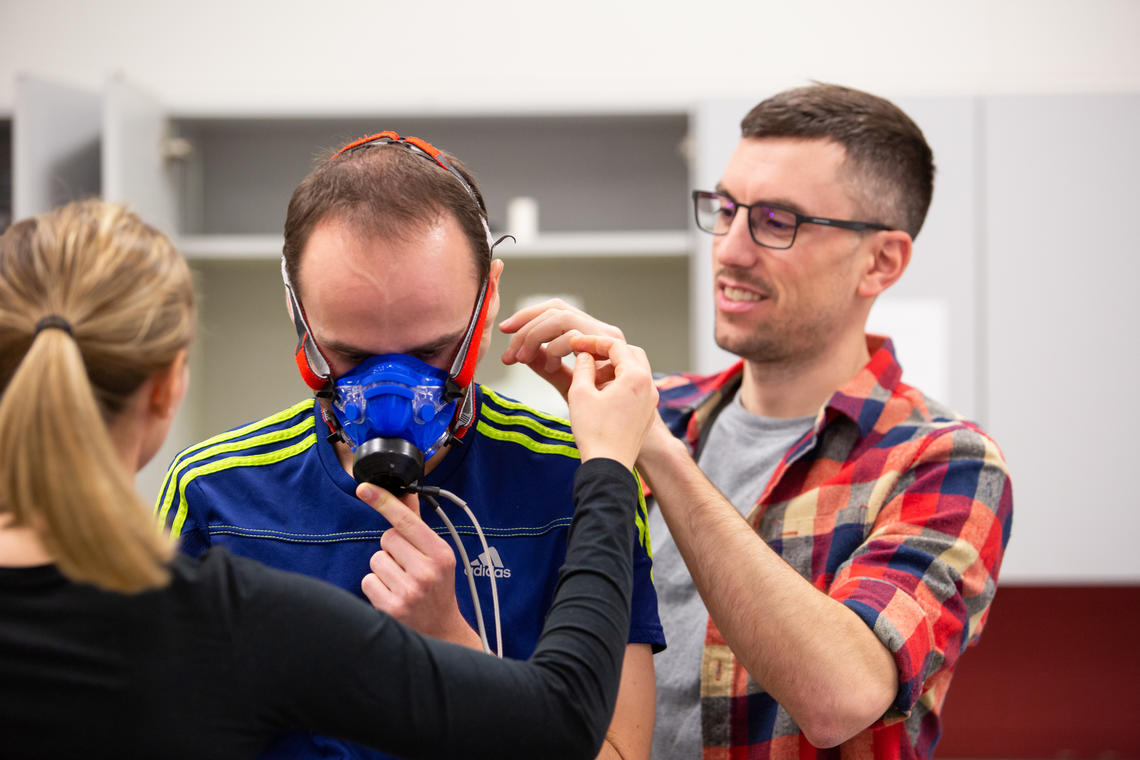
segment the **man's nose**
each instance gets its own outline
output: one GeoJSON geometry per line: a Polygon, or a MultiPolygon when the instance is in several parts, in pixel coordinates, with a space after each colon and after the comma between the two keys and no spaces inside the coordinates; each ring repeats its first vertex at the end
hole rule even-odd
{"type": "Polygon", "coordinates": [[[750,268],[755,264],[761,248],[752,238],[749,230],[748,209],[740,209],[735,215],[726,234],[714,238],[713,255],[717,267],[730,267],[744,269],[750,268]]]}

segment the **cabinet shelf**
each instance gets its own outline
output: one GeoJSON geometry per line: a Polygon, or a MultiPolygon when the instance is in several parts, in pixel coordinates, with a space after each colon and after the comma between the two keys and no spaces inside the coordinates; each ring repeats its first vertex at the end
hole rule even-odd
{"type": "MultiPolygon", "coordinates": [[[[526,242],[515,244],[507,240],[496,249],[496,255],[506,259],[588,257],[687,257],[693,246],[692,235],[686,230],[666,231],[583,233],[554,233],[544,234],[526,242]]],[[[180,251],[188,258],[199,260],[242,260],[275,258],[281,255],[283,240],[281,236],[269,234],[221,234],[217,235],[183,235],[175,241],[180,251]]]]}

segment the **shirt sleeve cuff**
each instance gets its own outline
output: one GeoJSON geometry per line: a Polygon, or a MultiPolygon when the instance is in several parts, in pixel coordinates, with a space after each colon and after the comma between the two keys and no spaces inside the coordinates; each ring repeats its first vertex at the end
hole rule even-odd
{"type": "Polygon", "coordinates": [[[910,712],[922,694],[924,681],[937,669],[938,658],[935,650],[932,630],[923,608],[917,600],[898,587],[884,580],[864,577],[848,579],[831,588],[829,595],[849,608],[865,622],[892,655],[898,672],[899,686],[898,692],[887,717],[904,717],[910,712]]]}

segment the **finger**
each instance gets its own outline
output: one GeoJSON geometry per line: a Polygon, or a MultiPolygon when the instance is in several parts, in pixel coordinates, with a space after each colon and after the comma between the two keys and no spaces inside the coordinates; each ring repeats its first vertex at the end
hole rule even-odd
{"type": "Polygon", "coordinates": [[[374,607],[386,612],[393,609],[398,604],[398,597],[372,572],[362,578],[361,583],[361,589],[365,596],[374,607]]]}
{"type": "Polygon", "coordinates": [[[638,347],[625,344],[616,344],[610,348],[610,358],[613,363],[615,376],[614,383],[621,385],[636,396],[646,398],[652,393],[656,392],[648,360],[643,350],[638,347]]]}
{"type": "Polygon", "coordinates": [[[615,377],[622,373],[622,364],[630,358],[629,346],[622,340],[607,336],[593,335],[579,335],[571,337],[570,346],[575,352],[587,352],[598,358],[607,360],[612,363],[615,377]]]}
{"type": "Polygon", "coordinates": [[[604,337],[588,336],[587,340],[576,341],[573,345],[599,353],[609,357],[603,362],[598,362],[600,369],[595,372],[595,384],[599,389],[614,388],[613,392],[630,393],[633,398],[640,398],[655,405],[658,399],[658,393],[653,382],[652,371],[644,350],[639,347],[604,337]]]}
{"type": "Polygon", "coordinates": [[[456,561],[454,552],[449,544],[433,530],[430,536],[425,536],[426,545],[416,545],[397,532],[389,530],[385,532],[381,539],[381,546],[384,553],[392,558],[406,576],[422,584],[433,584],[453,577],[456,561]]]}
{"type": "Polygon", "coordinates": [[[639,378],[643,375],[652,375],[647,355],[642,348],[628,344],[624,341],[607,336],[583,335],[573,337],[570,342],[572,348],[576,351],[585,351],[599,357],[608,359],[612,364],[615,378],[628,373],[635,373],[639,378]]]}
{"type": "Polygon", "coordinates": [[[632,359],[638,366],[648,372],[652,375],[651,365],[647,354],[643,347],[631,345],[629,347],[632,359]]]}
{"type": "Polygon", "coordinates": [[[588,353],[581,353],[576,358],[572,374],[572,388],[580,388],[584,387],[593,389],[595,384],[596,362],[593,356],[588,353]]]}
{"type": "Polygon", "coordinates": [[[605,387],[615,379],[615,372],[613,363],[608,360],[595,360],[595,386],[599,388],[605,387]]]}
{"type": "Polygon", "coordinates": [[[654,381],[652,368],[647,354],[644,349],[639,346],[628,345],[629,352],[626,366],[627,372],[632,370],[637,376],[638,381],[647,385],[649,393],[656,399],[659,395],[654,381]]]}
{"type": "Polygon", "coordinates": [[[525,363],[531,361],[545,343],[556,338],[572,326],[571,315],[562,310],[549,310],[535,316],[517,329],[502,357],[505,364],[516,361],[525,363]]]}
{"type": "Polygon", "coordinates": [[[414,536],[421,535],[423,530],[431,531],[419,516],[419,512],[414,504],[401,501],[387,491],[369,483],[360,483],[356,490],[357,497],[374,508],[378,512],[399,532],[414,541],[414,536]]]}
{"type": "MultiPolygon", "coordinates": [[[[369,560],[369,568],[373,574],[375,574],[382,579],[386,578],[393,579],[399,577],[403,572],[403,568],[392,556],[387,550],[380,550],[373,553],[369,560]]],[[[386,584],[389,588],[393,588],[391,584],[386,584]]]]}
{"type": "Polygon", "coordinates": [[[561,308],[568,308],[567,304],[560,299],[553,299],[521,309],[499,322],[499,330],[505,333],[512,333],[541,313],[550,309],[561,308]]]}
{"type": "MultiPolygon", "coordinates": [[[[572,330],[577,330],[583,333],[608,336],[623,340],[624,336],[620,329],[596,319],[578,309],[557,302],[561,308],[552,308],[548,307],[546,311],[536,315],[523,325],[515,326],[516,331],[502,357],[504,362],[509,364],[514,361],[529,362],[541,346],[572,330]]],[[[564,349],[562,353],[570,353],[564,349]]]]}
{"type": "Polygon", "coordinates": [[[387,551],[378,551],[373,554],[368,565],[372,574],[393,594],[399,597],[406,596],[411,586],[407,573],[387,551]]]}
{"type": "Polygon", "coordinates": [[[571,329],[570,331],[549,342],[543,348],[541,353],[545,355],[543,375],[552,375],[558,372],[564,358],[574,353],[571,348],[571,338],[581,333],[576,329],[571,329]]]}
{"type": "Polygon", "coordinates": [[[610,351],[617,340],[610,336],[581,333],[571,337],[570,344],[571,349],[576,352],[587,352],[597,357],[608,358],[610,351]]]}
{"type": "Polygon", "coordinates": [[[408,574],[421,579],[434,579],[438,574],[434,568],[442,567],[446,576],[454,569],[455,555],[450,544],[422,521],[414,531],[404,532],[393,528],[384,532],[381,537],[380,544],[383,551],[392,557],[399,566],[408,574]]]}
{"type": "Polygon", "coordinates": [[[414,546],[396,529],[388,529],[381,535],[380,546],[383,554],[390,557],[402,568],[407,569],[422,553],[414,546]]]}
{"type": "MultiPolygon", "coordinates": [[[[572,341],[572,345],[578,353],[578,357],[589,354],[595,358],[594,384],[598,389],[603,388],[615,380],[617,373],[617,365],[608,356],[616,350],[613,345],[614,339],[603,336],[583,336],[582,340],[572,341]]],[[[623,341],[617,341],[620,345],[623,341]]]]}
{"type": "Polygon", "coordinates": [[[576,328],[571,328],[547,342],[543,347],[543,353],[545,353],[548,370],[553,371],[554,367],[553,362],[560,361],[565,357],[575,353],[572,347],[572,339],[582,334],[580,330],[576,328]]]}

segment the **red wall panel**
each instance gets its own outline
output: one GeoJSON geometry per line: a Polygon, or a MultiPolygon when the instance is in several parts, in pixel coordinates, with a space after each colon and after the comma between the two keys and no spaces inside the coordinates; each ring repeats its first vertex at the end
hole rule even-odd
{"type": "Polygon", "coordinates": [[[1140,757],[1140,586],[1054,587],[1000,586],[979,644],[967,651],[956,670],[943,711],[943,736],[935,750],[938,758],[1049,758],[1115,760],[1140,757]]]}

